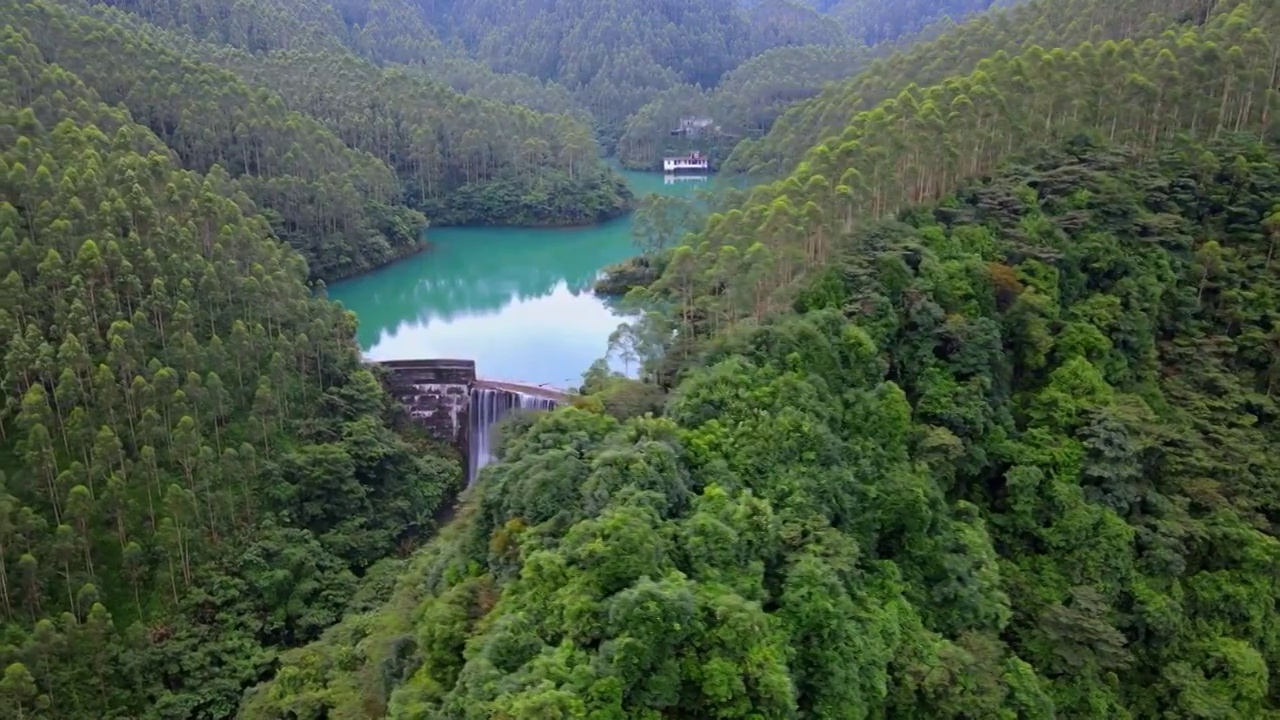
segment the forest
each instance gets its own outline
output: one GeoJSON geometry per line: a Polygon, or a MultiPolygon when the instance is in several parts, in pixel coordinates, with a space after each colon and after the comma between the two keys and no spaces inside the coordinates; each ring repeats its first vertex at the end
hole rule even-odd
{"type": "MultiPolygon", "coordinates": [[[[379,67],[342,49],[288,51],[261,57],[143,24],[134,16],[101,7],[76,12],[75,3],[4,1],[5,20],[31,40],[42,58],[55,58],[59,67],[75,74],[107,104],[120,104],[164,141],[185,168],[206,173],[216,166],[229,175],[271,221],[274,233],[304,254],[311,278],[329,281],[371,269],[420,249],[427,224],[588,224],[626,211],[632,200],[620,177],[599,161],[599,149],[584,121],[567,115],[541,113],[519,106],[460,94],[423,75],[395,67],[379,67]]],[[[14,71],[30,75],[34,69],[15,66],[14,71]]]]}
{"type": "Polygon", "coordinates": [[[463,518],[413,559],[383,608],[349,616],[309,647],[287,654],[277,679],[248,696],[243,717],[661,717],[1224,717],[1275,718],[1280,505],[1279,468],[1268,449],[1276,440],[1275,242],[1280,241],[1280,138],[1235,135],[1138,154],[1121,145],[1080,135],[1011,163],[946,197],[853,233],[848,252],[806,283],[790,313],[722,333],[688,363],[657,416],[599,411],[599,395],[508,429],[503,463],[489,467],[463,518]]]}
{"type": "Polygon", "coordinates": [[[379,576],[373,565],[419,537],[460,481],[459,464],[404,423],[353,343],[354,317],[312,293],[304,258],[272,235],[273,217],[257,211],[245,187],[215,163],[206,174],[183,168],[165,141],[103,98],[66,66],[47,62],[30,35],[8,26],[0,39],[7,70],[0,85],[0,341],[4,349],[0,449],[0,607],[3,617],[1,715],[20,718],[233,717],[242,690],[272,667],[275,648],[314,640],[379,576]]]}
{"type": "Polygon", "coordinates": [[[893,89],[806,152],[787,177],[701,211],[675,201],[647,205],[639,238],[661,276],[631,293],[652,303],[644,322],[616,334],[617,351],[640,358],[641,381],[593,368],[571,408],[518,418],[505,428],[502,452],[446,530],[413,557],[381,606],[350,614],[310,645],[284,653],[277,677],[247,693],[241,717],[537,718],[1022,718],[1280,718],[1280,467],[1268,450],[1277,440],[1280,327],[1276,314],[1280,233],[1280,14],[1266,3],[1192,3],[1161,16],[1139,1],[1094,6],[1115,37],[1071,35],[1089,7],[1034,5],[973,24],[1024,22],[1050,41],[993,49],[969,68],[954,60],[956,38],[905,52],[957,70],[936,81],[898,54],[856,82],[893,89]]]}
{"type": "Polygon", "coordinates": [[[625,167],[652,168],[660,152],[684,149],[668,133],[681,112],[718,115],[720,129],[705,150],[726,158],[740,139],[766,131],[789,103],[815,95],[825,82],[846,77],[868,56],[863,40],[917,31],[918,23],[973,11],[971,4],[941,4],[911,19],[864,10],[809,7],[773,0],[738,5],[727,0],[674,3],[560,3],[552,10],[521,2],[419,2],[415,0],[173,3],[144,0],[5,0],[6,22],[29,37],[43,56],[76,75],[108,104],[121,104],[174,151],[183,167],[207,174],[216,165],[231,176],[270,221],[275,235],[304,254],[311,279],[332,281],[382,266],[421,249],[428,225],[578,225],[598,222],[628,211],[634,202],[621,177],[599,158],[616,152],[625,167]]]}
{"type": "Polygon", "coordinates": [[[1136,40],[1159,36],[1173,24],[1194,17],[1203,17],[1215,3],[1211,0],[1128,0],[1116,3],[1093,0],[1030,0],[976,16],[970,21],[946,30],[927,42],[915,42],[868,65],[864,71],[823,87],[819,95],[790,105],[764,137],[743,142],[724,163],[726,169],[772,175],[785,174],[793,170],[812,146],[841,134],[850,118],[892,98],[912,84],[928,88],[952,76],[972,73],[981,61],[1032,46],[1048,50],[1073,48],[1085,42],[1100,45],[1108,41],[1136,40]]]}
{"type": "Polygon", "coordinates": [[[0,718],[23,720],[413,720],[1005,718],[1280,718],[1280,381],[1280,8],[1266,0],[791,1],[249,0],[0,0],[0,696],[0,718]],[[565,408],[513,416],[501,430],[500,456],[465,493],[459,457],[422,432],[391,397],[353,339],[360,319],[325,298],[324,284],[417,251],[428,224],[593,222],[634,206],[638,259],[606,282],[644,310],[611,337],[609,353],[640,370],[629,377],[597,362],[565,408]],[[634,198],[602,154],[639,166],[672,147],[671,122],[709,113],[717,158],[769,181],[710,199],[634,198]]]}
{"type": "MultiPolygon", "coordinates": [[[[847,0],[835,3],[794,0],[689,0],[640,3],[629,0],[568,0],[552,3],[517,0],[357,0],[162,2],[151,0],[109,0],[106,4],[214,47],[235,47],[256,57],[282,50],[320,52],[349,60],[351,55],[436,81],[473,97],[517,104],[539,112],[566,114],[587,123],[605,154],[616,153],[626,167],[653,169],[652,149],[642,153],[619,146],[628,135],[628,143],[662,147],[679,115],[672,116],[671,94],[694,94],[696,113],[713,116],[722,130],[709,148],[725,158],[739,140],[766,131],[788,102],[816,95],[825,83],[847,77],[874,45],[882,55],[900,38],[935,35],[951,22],[992,6],[991,0],[935,0],[893,4],[847,0]]],[[[51,0],[80,8],[85,0],[51,0]]],[[[275,91],[288,95],[265,75],[264,81],[275,91]]]]}

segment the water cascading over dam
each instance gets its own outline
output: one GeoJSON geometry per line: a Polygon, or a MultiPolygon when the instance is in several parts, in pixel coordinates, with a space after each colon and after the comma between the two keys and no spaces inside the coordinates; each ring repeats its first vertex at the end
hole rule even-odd
{"type": "Polygon", "coordinates": [[[468,487],[474,484],[480,470],[495,459],[492,454],[496,443],[496,424],[514,412],[533,410],[551,410],[557,407],[557,402],[552,398],[499,388],[473,387],[470,395],[469,420],[469,430],[468,487]]]}
{"type": "Polygon", "coordinates": [[[515,383],[477,379],[474,361],[443,359],[385,361],[378,364],[388,371],[388,388],[413,418],[424,425],[433,436],[456,447],[462,456],[468,487],[474,484],[481,468],[492,461],[497,438],[495,424],[515,412],[554,409],[564,401],[565,396],[558,391],[515,383]]]}

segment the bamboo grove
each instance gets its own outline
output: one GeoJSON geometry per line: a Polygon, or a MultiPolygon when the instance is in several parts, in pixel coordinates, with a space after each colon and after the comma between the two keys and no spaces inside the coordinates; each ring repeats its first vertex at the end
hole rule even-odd
{"type": "Polygon", "coordinates": [[[686,342],[740,319],[759,319],[785,306],[799,278],[830,260],[842,248],[841,240],[860,224],[893,215],[908,204],[944,197],[964,178],[986,173],[1015,151],[1081,132],[1095,132],[1105,139],[1147,149],[1176,136],[1211,138],[1238,131],[1262,135],[1275,125],[1280,61],[1276,12],[1265,5],[1219,3],[1218,10],[1204,25],[1179,25],[1156,37],[1048,50],[1033,46],[1016,56],[1000,52],[978,64],[973,72],[929,87],[909,86],[897,96],[855,116],[842,134],[813,148],[795,172],[782,181],[755,188],[745,205],[710,217],[705,229],[672,255],[660,281],[649,289],[678,301],[678,326],[686,342]]]}
{"type": "Polygon", "coordinates": [[[339,618],[361,572],[421,529],[460,476],[457,463],[393,432],[389,400],[358,356],[352,316],[311,294],[304,259],[273,238],[271,225],[232,178],[215,165],[206,176],[178,168],[168,147],[120,108],[110,106],[66,67],[46,62],[29,36],[8,27],[0,38],[8,70],[0,81],[0,300],[0,344],[3,348],[3,405],[0,409],[0,613],[3,623],[0,715],[19,718],[230,717],[242,688],[268,668],[275,647],[303,642],[339,618]]]}

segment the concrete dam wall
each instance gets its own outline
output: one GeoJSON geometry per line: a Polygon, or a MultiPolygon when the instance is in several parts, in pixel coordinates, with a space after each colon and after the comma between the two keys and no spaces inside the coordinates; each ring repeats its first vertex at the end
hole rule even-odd
{"type": "Polygon", "coordinates": [[[497,423],[514,412],[529,410],[549,410],[565,402],[565,395],[557,391],[507,382],[490,382],[477,378],[474,361],[455,359],[388,360],[377,364],[388,370],[388,391],[402,403],[409,415],[423,424],[432,436],[457,448],[463,458],[468,487],[473,484],[481,468],[492,461],[493,431],[497,423]]]}

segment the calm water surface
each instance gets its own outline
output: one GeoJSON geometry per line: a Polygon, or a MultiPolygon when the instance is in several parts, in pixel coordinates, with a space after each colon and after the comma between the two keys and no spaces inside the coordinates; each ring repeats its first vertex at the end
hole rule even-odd
{"type": "MultiPolygon", "coordinates": [[[[606,352],[608,335],[627,318],[594,295],[591,289],[602,268],[636,254],[630,236],[632,220],[629,216],[591,227],[566,229],[484,228],[429,229],[430,250],[370,274],[330,286],[329,296],[355,312],[359,319],[358,340],[370,360],[412,359],[436,357],[474,359],[480,377],[560,387],[576,386],[587,367],[606,352]]],[[[674,195],[691,195],[705,183],[687,181],[665,186],[662,174],[623,172],[637,196],[653,192],[674,195]]]]}

